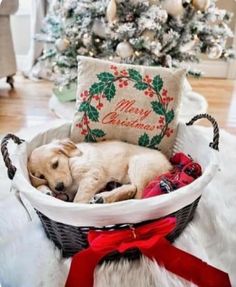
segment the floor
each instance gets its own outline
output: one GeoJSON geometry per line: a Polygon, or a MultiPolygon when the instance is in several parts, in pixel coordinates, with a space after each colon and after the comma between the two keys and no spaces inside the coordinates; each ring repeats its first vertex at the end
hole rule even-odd
{"type": "MultiPolygon", "coordinates": [[[[40,81],[32,81],[25,79],[20,75],[15,78],[15,90],[10,90],[7,84],[2,79],[0,82],[0,134],[3,134],[11,132],[15,133],[21,129],[47,123],[47,122],[57,118],[48,108],[48,101],[51,95],[52,85],[50,82],[40,81]]],[[[207,99],[209,106],[208,112],[216,118],[220,127],[236,135],[236,81],[220,79],[209,79],[204,78],[200,79],[191,79],[190,81],[194,91],[201,93],[207,99]]],[[[205,125],[205,121],[200,123],[205,125]]]]}

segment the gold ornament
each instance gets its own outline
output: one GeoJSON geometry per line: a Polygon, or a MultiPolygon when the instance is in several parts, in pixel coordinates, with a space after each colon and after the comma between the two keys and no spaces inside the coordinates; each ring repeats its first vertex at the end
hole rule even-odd
{"type": "Polygon", "coordinates": [[[132,56],[134,51],[132,47],[128,42],[124,41],[124,42],[119,43],[116,48],[116,53],[122,58],[127,58],[131,56],[132,56]]]}
{"type": "Polygon", "coordinates": [[[108,4],[106,12],[106,16],[109,23],[112,24],[116,19],[116,14],[117,10],[116,1],[114,0],[110,0],[110,2],[108,4]]]}
{"type": "Polygon", "coordinates": [[[65,38],[61,39],[62,38],[58,39],[57,39],[55,43],[56,49],[60,52],[62,52],[68,48],[70,44],[69,40],[65,38]]]}
{"type": "Polygon", "coordinates": [[[183,11],[182,0],[164,0],[161,5],[164,10],[166,10],[168,14],[174,17],[177,17],[181,15],[183,11]]]}
{"type": "Polygon", "coordinates": [[[211,1],[212,0],[192,0],[192,4],[196,10],[205,11],[209,8],[211,1]]]}
{"type": "Polygon", "coordinates": [[[142,34],[142,38],[143,36],[144,40],[148,41],[152,41],[154,38],[156,34],[155,32],[151,30],[145,29],[143,33],[142,34]]]}
{"type": "Polygon", "coordinates": [[[155,5],[159,4],[159,0],[149,0],[149,4],[151,5],[155,5]]]}
{"type": "Polygon", "coordinates": [[[214,44],[214,45],[208,48],[207,50],[208,58],[213,59],[219,59],[221,56],[223,52],[223,48],[218,44],[214,44]]]}

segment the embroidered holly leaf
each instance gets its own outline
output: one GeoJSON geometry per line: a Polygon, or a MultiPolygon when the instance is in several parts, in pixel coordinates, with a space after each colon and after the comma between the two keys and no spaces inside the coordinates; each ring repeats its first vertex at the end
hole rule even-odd
{"type": "Polygon", "coordinates": [[[96,138],[90,133],[88,133],[85,137],[85,139],[84,137],[85,142],[96,142],[96,138]]]}
{"type": "Polygon", "coordinates": [[[159,75],[155,76],[152,83],[154,88],[156,92],[160,92],[162,89],[163,85],[163,81],[159,75]]]}
{"type": "Polygon", "coordinates": [[[140,90],[144,90],[148,88],[148,84],[143,82],[136,82],[134,86],[136,89],[140,90]]]}
{"type": "Polygon", "coordinates": [[[98,121],[99,115],[99,113],[97,109],[93,106],[89,104],[88,103],[87,111],[86,111],[88,116],[90,120],[95,121],[95,122],[98,121]]]}
{"type": "Polygon", "coordinates": [[[100,81],[105,82],[111,81],[115,79],[114,75],[108,72],[103,72],[97,75],[97,76],[100,81]]]}
{"type": "Polygon", "coordinates": [[[154,101],[152,102],[151,103],[152,107],[154,112],[158,114],[159,115],[165,115],[165,110],[163,106],[160,102],[154,101]]]}
{"type": "Polygon", "coordinates": [[[128,69],[129,77],[133,80],[137,82],[141,82],[142,81],[142,77],[140,73],[137,71],[133,69],[128,69]]]}
{"type": "Polygon", "coordinates": [[[88,110],[88,106],[91,105],[87,102],[82,102],[79,107],[78,111],[82,112],[86,112],[88,110]]]}
{"type": "Polygon", "coordinates": [[[166,120],[167,124],[171,123],[174,118],[174,110],[169,110],[171,111],[167,112],[166,116],[166,120]]]}
{"type": "Polygon", "coordinates": [[[100,138],[105,136],[105,132],[103,130],[99,129],[94,129],[92,130],[91,131],[92,135],[96,136],[94,137],[99,137],[100,138]]]}
{"type": "Polygon", "coordinates": [[[104,90],[106,83],[107,82],[98,82],[93,84],[92,84],[89,91],[91,95],[94,95],[99,94],[104,90]]]}
{"type": "Polygon", "coordinates": [[[150,141],[149,137],[147,133],[144,133],[143,135],[139,137],[138,144],[141,146],[148,146],[150,142],[150,141]]]}
{"type": "Polygon", "coordinates": [[[115,95],[116,91],[115,86],[113,82],[109,82],[104,89],[103,92],[106,97],[108,101],[112,101],[111,100],[115,95]]]}
{"type": "Polygon", "coordinates": [[[99,114],[96,108],[93,106],[88,102],[83,102],[79,107],[78,111],[82,112],[86,112],[89,118],[93,121],[98,121],[99,114]]]}
{"type": "Polygon", "coordinates": [[[162,139],[161,135],[157,135],[155,136],[151,139],[150,146],[150,147],[154,147],[160,143],[162,139]]]}

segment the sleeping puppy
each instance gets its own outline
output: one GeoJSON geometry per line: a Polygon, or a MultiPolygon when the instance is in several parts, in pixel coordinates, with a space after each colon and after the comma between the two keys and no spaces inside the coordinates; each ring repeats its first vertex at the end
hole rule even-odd
{"type": "Polygon", "coordinates": [[[31,154],[28,161],[28,168],[32,185],[37,188],[42,185],[46,185],[55,193],[62,193],[66,192],[72,198],[74,198],[74,202],[85,203],[109,203],[133,198],[140,199],[144,188],[149,182],[157,176],[171,170],[171,165],[167,159],[161,152],[139,146],[117,141],[106,141],[95,143],[80,143],[76,145],[69,139],[63,140],[57,140],[37,148],[31,154]],[[123,185],[108,192],[97,193],[101,190],[111,181],[119,182],[123,185]]]}

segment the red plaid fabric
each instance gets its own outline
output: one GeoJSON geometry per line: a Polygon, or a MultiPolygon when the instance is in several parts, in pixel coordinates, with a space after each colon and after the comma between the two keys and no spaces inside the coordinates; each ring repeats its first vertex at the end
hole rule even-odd
{"type": "Polygon", "coordinates": [[[174,168],[169,172],[161,175],[157,177],[147,185],[143,192],[142,198],[147,198],[167,193],[171,192],[177,189],[187,185],[194,181],[196,179],[201,176],[202,172],[201,166],[197,163],[193,161],[191,157],[186,155],[183,153],[176,153],[170,160],[174,168]]]}

